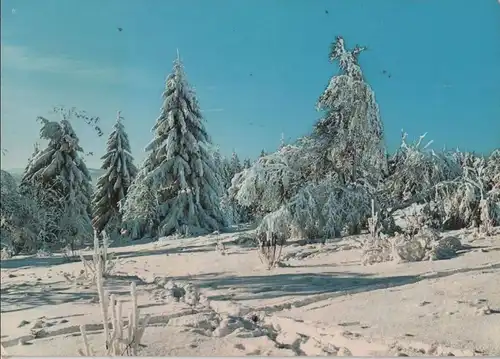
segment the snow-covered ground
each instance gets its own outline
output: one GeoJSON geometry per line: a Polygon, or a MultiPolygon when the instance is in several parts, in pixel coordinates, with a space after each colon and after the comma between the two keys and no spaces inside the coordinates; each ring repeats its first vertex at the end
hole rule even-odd
{"type": "MultiPolygon", "coordinates": [[[[462,355],[500,355],[500,235],[471,242],[471,237],[466,231],[456,232],[465,244],[470,243],[472,247],[451,260],[410,263],[388,263],[366,266],[360,264],[360,250],[355,248],[360,237],[351,237],[324,245],[288,245],[284,251],[285,265],[269,271],[261,263],[255,249],[231,244],[239,234],[214,235],[190,239],[177,239],[152,243],[130,243],[112,248],[119,258],[112,274],[104,283],[107,289],[124,300],[124,314],[130,306],[128,290],[131,281],[137,281],[140,315],[151,314],[152,318],[143,338],[139,355],[214,356],[266,355],[285,356],[308,355],[462,355]],[[164,285],[169,279],[179,284],[191,281],[208,300],[194,306],[170,300],[164,285]],[[224,254],[215,250],[216,241],[222,238],[228,251],[224,254]]],[[[67,273],[77,275],[83,267],[81,263],[65,263],[61,257],[48,258],[20,257],[1,261],[1,342],[9,355],[73,356],[83,346],[79,326],[86,323],[91,346],[102,355],[102,324],[96,289],[93,285],[74,284],[64,278],[67,273]]]]}

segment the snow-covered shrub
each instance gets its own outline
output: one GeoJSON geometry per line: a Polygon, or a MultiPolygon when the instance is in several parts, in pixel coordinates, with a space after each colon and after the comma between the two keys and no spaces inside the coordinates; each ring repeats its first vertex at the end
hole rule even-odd
{"type": "Polygon", "coordinates": [[[146,148],[147,156],[137,177],[130,189],[124,205],[124,227],[132,232],[136,236],[153,235],[166,236],[179,232],[183,234],[210,233],[223,227],[225,223],[220,207],[220,201],[222,194],[222,187],[218,173],[215,167],[209,137],[204,126],[200,109],[194,92],[187,82],[181,61],[179,57],[174,63],[173,71],[168,77],[163,95],[164,101],[160,114],[153,129],[155,137],[146,148]],[[142,211],[147,211],[137,218],[138,205],[142,211]],[[147,203],[149,197],[151,202],[147,203]]]}
{"type": "Polygon", "coordinates": [[[387,236],[383,235],[379,238],[373,238],[364,243],[361,261],[363,265],[392,261],[401,262],[411,262],[427,260],[441,260],[453,258],[462,247],[460,240],[455,237],[448,237],[442,238],[437,231],[429,228],[423,228],[418,233],[414,234],[407,233],[394,236],[387,236]]]}
{"type": "Polygon", "coordinates": [[[287,203],[297,192],[304,183],[304,179],[302,170],[304,166],[302,155],[303,151],[303,147],[292,145],[287,145],[277,152],[261,157],[248,169],[236,174],[232,181],[229,191],[229,196],[239,204],[252,209],[258,214],[263,215],[278,210],[282,205],[287,203]]]}
{"type": "Polygon", "coordinates": [[[53,254],[48,248],[44,247],[38,249],[36,253],[36,257],[39,258],[48,258],[53,256],[53,254]]]}
{"type": "MultiPolygon", "coordinates": [[[[45,206],[33,196],[32,191],[25,191],[24,195],[19,192],[16,182],[8,172],[1,170],[1,176],[0,189],[1,189],[0,234],[2,244],[10,248],[13,254],[24,253],[34,253],[39,249],[54,241],[50,229],[54,226],[59,214],[55,208],[45,206]]],[[[41,198],[46,198],[51,195],[51,191],[46,191],[41,198]]]]}
{"type": "Polygon", "coordinates": [[[121,217],[119,209],[119,203],[124,200],[130,186],[137,173],[137,170],[133,163],[128,135],[125,131],[120,113],[118,113],[117,120],[108,139],[106,154],[102,157],[103,163],[101,167],[105,172],[98,180],[96,186],[93,198],[93,216],[92,223],[94,228],[99,232],[107,228],[110,233],[116,232],[121,223],[121,217]]]}
{"type": "Polygon", "coordinates": [[[159,300],[160,299],[175,302],[182,302],[187,304],[190,306],[195,307],[199,305],[206,306],[208,303],[208,299],[200,293],[199,289],[192,282],[174,281],[167,277],[154,277],[153,282],[158,288],[154,292],[154,297],[159,300]]]}
{"type": "Polygon", "coordinates": [[[365,224],[371,212],[371,196],[367,188],[360,184],[355,183],[345,186],[340,185],[335,178],[327,178],[317,183],[311,182],[301,189],[289,202],[288,206],[294,228],[299,229],[301,238],[310,238],[310,239],[335,237],[344,234],[358,234],[362,224],[365,224]]]}
{"type": "Polygon", "coordinates": [[[460,240],[457,237],[449,236],[433,242],[432,241],[430,251],[428,251],[428,254],[432,260],[439,260],[450,259],[456,257],[458,251],[462,249],[463,247],[460,240]]]}
{"type": "Polygon", "coordinates": [[[500,148],[491,153],[487,160],[486,167],[484,173],[485,177],[485,181],[487,182],[486,186],[489,191],[493,191],[495,190],[500,191],[500,148]]]}
{"type": "MultiPolygon", "coordinates": [[[[104,285],[102,277],[97,277],[97,286],[103,324],[104,348],[104,356],[137,356],[141,340],[150,319],[150,315],[148,315],[140,321],[140,310],[138,307],[136,286],[135,282],[131,282],[130,294],[132,302],[132,307],[128,317],[128,322],[125,324],[122,313],[122,301],[118,300],[114,294],[110,295],[104,289],[104,285]],[[109,316],[110,311],[111,317],[109,316]]],[[[80,329],[84,345],[84,350],[77,350],[81,356],[96,356],[89,344],[85,326],[81,324],[80,329]]]]}
{"type": "Polygon", "coordinates": [[[466,153],[460,155],[460,160],[463,170],[462,176],[452,181],[445,181],[436,185],[435,200],[443,203],[444,218],[443,223],[445,229],[457,229],[467,227],[490,227],[500,224],[500,217],[498,214],[498,209],[500,201],[500,192],[494,187],[495,175],[491,173],[490,165],[485,158],[466,153]]]}
{"type": "Polygon", "coordinates": [[[462,171],[459,164],[452,154],[439,152],[439,154],[427,148],[431,142],[422,147],[422,142],[426,135],[422,135],[414,144],[408,144],[406,140],[407,134],[403,133],[400,148],[389,159],[388,176],[384,182],[383,188],[387,197],[387,206],[403,208],[414,202],[420,202],[432,199],[435,186],[444,181],[450,181],[457,178],[461,175],[462,171]]]}
{"type": "Polygon", "coordinates": [[[286,239],[290,238],[290,234],[292,230],[290,213],[288,211],[285,207],[281,207],[280,209],[265,216],[256,231],[256,238],[259,244],[259,257],[264,265],[265,264],[269,270],[279,264],[283,245],[286,243],[286,239]]]}
{"type": "Polygon", "coordinates": [[[9,259],[12,258],[13,254],[13,250],[7,246],[7,244],[2,243],[2,247],[0,253],[0,259],[3,260],[9,259]]]}

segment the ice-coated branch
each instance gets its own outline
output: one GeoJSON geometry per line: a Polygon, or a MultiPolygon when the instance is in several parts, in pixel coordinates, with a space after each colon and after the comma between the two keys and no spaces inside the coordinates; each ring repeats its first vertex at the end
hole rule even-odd
{"type": "MultiPolygon", "coordinates": [[[[126,326],[123,320],[122,309],[122,301],[118,300],[115,294],[110,295],[104,288],[104,283],[101,277],[97,282],[97,286],[103,326],[104,352],[106,356],[137,356],[141,340],[148,325],[150,319],[150,315],[146,315],[141,323],[137,297],[137,290],[135,282],[131,282],[130,293],[132,303],[132,307],[128,316],[128,320],[126,326]],[[109,329],[111,326],[111,333],[109,329]]],[[[93,352],[88,342],[88,338],[85,332],[85,326],[80,327],[85,350],[78,350],[79,354],[83,356],[93,355],[93,352]]]]}

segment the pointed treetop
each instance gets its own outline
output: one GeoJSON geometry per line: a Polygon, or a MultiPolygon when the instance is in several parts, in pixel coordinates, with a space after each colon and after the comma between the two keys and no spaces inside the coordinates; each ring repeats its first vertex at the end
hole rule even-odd
{"type": "Polygon", "coordinates": [[[117,123],[121,123],[121,122],[123,119],[122,115],[121,117],[121,112],[120,109],[117,113],[117,123]]]}
{"type": "Polygon", "coordinates": [[[355,77],[361,77],[362,75],[361,70],[358,63],[358,57],[361,52],[366,50],[368,48],[362,46],[356,45],[353,50],[350,51],[346,50],[345,44],[345,40],[341,36],[337,36],[335,41],[332,45],[330,55],[330,61],[334,61],[339,60],[339,67],[348,75],[355,77]]]}
{"type": "Polygon", "coordinates": [[[284,132],[281,133],[280,144],[280,148],[283,148],[284,147],[286,143],[285,142],[285,137],[284,132]]]}

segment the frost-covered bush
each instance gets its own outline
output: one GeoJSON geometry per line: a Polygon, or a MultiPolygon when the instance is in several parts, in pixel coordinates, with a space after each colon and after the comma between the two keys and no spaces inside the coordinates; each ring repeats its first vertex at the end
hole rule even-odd
{"type": "Polygon", "coordinates": [[[266,265],[269,270],[279,264],[283,245],[286,243],[286,239],[290,237],[293,230],[293,223],[289,212],[283,205],[280,209],[265,216],[256,231],[256,238],[259,245],[258,253],[262,263],[266,265]]]}
{"type": "Polygon", "coordinates": [[[500,191],[500,148],[491,153],[486,162],[486,166],[484,174],[485,176],[485,181],[487,182],[486,186],[489,191],[500,191]]]}
{"type": "MultiPolygon", "coordinates": [[[[33,253],[42,248],[48,243],[53,242],[53,238],[49,229],[53,226],[58,214],[55,209],[49,207],[45,207],[38,201],[32,195],[31,191],[26,191],[24,195],[19,192],[17,184],[12,176],[7,172],[2,170],[1,175],[0,190],[1,188],[0,235],[2,245],[7,248],[14,254],[22,253],[33,253]]],[[[46,192],[45,197],[49,196],[51,192],[46,192]]]]}
{"type": "Polygon", "coordinates": [[[425,228],[413,235],[407,234],[398,234],[395,236],[384,236],[381,238],[368,240],[363,246],[363,251],[361,260],[362,264],[367,265],[378,263],[391,261],[402,262],[413,262],[427,260],[443,260],[455,257],[460,249],[462,249],[462,245],[459,239],[451,236],[442,238],[436,231],[425,228]]]}
{"type": "Polygon", "coordinates": [[[359,233],[362,224],[365,224],[371,213],[371,196],[367,189],[362,185],[354,183],[346,186],[340,185],[336,179],[327,178],[317,183],[309,183],[298,192],[290,201],[288,205],[294,227],[300,231],[300,237],[313,239],[316,238],[329,238],[345,234],[355,234],[359,233]]]}
{"type": "Polygon", "coordinates": [[[467,227],[481,227],[490,228],[496,225],[500,225],[500,213],[499,209],[500,197],[500,191],[496,189],[495,181],[496,175],[494,172],[496,168],[496,161],[489,162],[485,158],[466,153],[464,154],[458,153],[459,159],[461,163],[463,172],[460,177],[452,181],[446,181],[436,185],[435,200],[441,202],[443,206],[444,216],[443,220],[444,228],[449,229],[455,229],[467,227]]]}
{"type": "Polygon", "coordinates": [[[304,175],[302,171],[304,167],[303,154],[303,148],[299,146],[288,145],[276,152],[259,158],[249,169],[245,169],[234,177],[228,192],[231,199],[235,200],[238,204],[252,209],[257,213],[263,215],[277,210],[283,205],[287,203],[297,192],[304,183],[304,175]]]}
{"type": "Polygon", "coordinates": [[[427,149],[430,142],[426,145],[422,147],[422,142],[426,135],[421,136],[414,144],[408,144],[406,140],[408,134],[404,133],[401,141],[400,148],[389,158],[388,175],[384,183],[384,191],[386,192],[388,201],[387,205],[391,207],[396,206],[402,207],[413,202],[417,202],[431,199],[436,185],[443,181],[448,181],[456,179],[461,175],[462,171],[459,164],[452,154],[442,152],[438,153],[427,149]]]}

